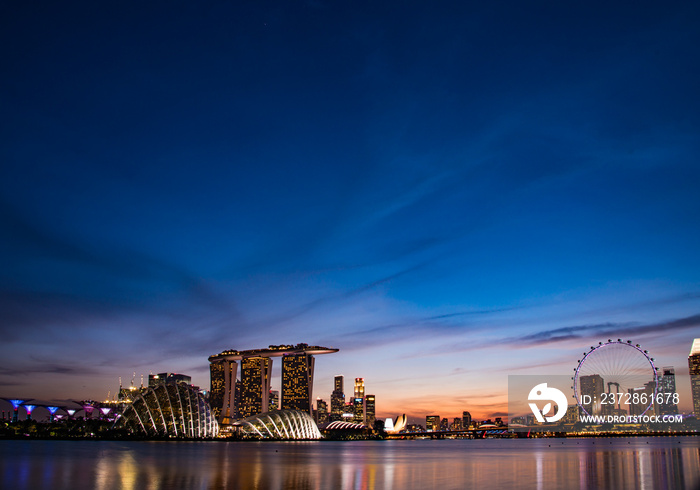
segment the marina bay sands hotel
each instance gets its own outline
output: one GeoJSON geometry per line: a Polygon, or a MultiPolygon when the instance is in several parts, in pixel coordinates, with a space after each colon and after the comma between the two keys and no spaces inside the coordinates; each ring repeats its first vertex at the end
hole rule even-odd
{"type": "Polygon", "coordinates": [[[270,411],[279,408],[271,405],[270,394],[273,357],[282,357],[282,379],[281,410],[298,410],[311,413],[314,369],[314,355],[338,352],[338,349],[300,344],[294,345],[272,345],[268,348],[242,351],[230,350],[209,357],[211,382],[210,405],[220,424],[227,425],[238,419],[270,411]],[[240,382],[237,384],[238,364],[240,360],[240,382]]]}

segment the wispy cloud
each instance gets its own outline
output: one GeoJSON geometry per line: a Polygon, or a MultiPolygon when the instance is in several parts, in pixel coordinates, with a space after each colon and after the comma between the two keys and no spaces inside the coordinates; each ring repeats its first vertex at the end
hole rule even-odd
{"type": "Polygon", "coordinates": [[[588,325],[579,325],[548,330],[544,330],[523,336],[505,339],[501,343],[506,344],[528,346],[549,344],[572,339],[598,337],[609,337],[614,338],[651,333],[661,333],[685,330],[700,327],[700,313],[687,317],[649,324],[642,324],[634,322],[616,323],[607,323],[588,325]]]}

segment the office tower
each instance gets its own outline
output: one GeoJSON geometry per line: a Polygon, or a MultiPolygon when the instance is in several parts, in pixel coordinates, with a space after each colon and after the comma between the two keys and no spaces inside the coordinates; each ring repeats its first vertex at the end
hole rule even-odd
{"type": "Polygon", "coordinates": [[[282,410],[295,410],[304,411],[310,414],[312,413],[312,395],[313,387],[314,357],[305,353],[285,355],[282,359],[282,395],[281,406],[282,410]]]}
{"type": "Polygon", "coordinates": [[[464,429],[468,429],[470,427],[472,419],[471,416],[470,412],[466,411],[463,411],[462,418],[462,424],[464,429]]]}
{"type": "Polygon", "coordinates": [[[459,431],[463,429],[462,419],[460,418],[454,418],[452,423],[450,427],[450,430],[457,431],[459,431]]]}
{"type": "Polygon", "coordinates": [[[365,423],[364,422],[364,398],[354,398],[353,401],[352,411],[353,415],[353,422],[361,424],[365,423]]]}
{"type": "Polygon", "coordinates": [[[376,400],[375,395],[369,394],[365,396],[365,413],[366,425],[369,427],[373,427],[376,419],[376,400]]]}
{"type": "MultiPolygon", "coordinates": [[[[642,387],[632,388],[628,389],[629,398],[630,402],[629,407],[629,415],[633,416],[645,414],[646,415],[654,415],[658,405],[649,406],[655,392],[655,381],[650,381],[642,387]],[[638,402],[634,404],[634,400],[638,400],[638,402]]],[[[613,413],[613,415],[620,415],[619,413],[613,413]]]]}
{"type": "Polygon", "coordinates": [[[579,379],[580,392],[579,396],[582,403],[581,404],[585,411],[590,415],[600,415],[600,409],[601,395],[605,392],[604,387],[604,380],[599,374],[592,374],[594,375],[580,376],[579,379]]]}
{"type": "Polygon", "coordinates": [[[691,349],[688,359],[689,370],[694,413],[697,419],[700,419],[700,338],[696,338],[693,343],[691,349]]]}
{"type": "Polygon", "coordinates": [[[445,431],[449,430],[449,422],[448,418],[442,418],[440,424],[440,429],[441,431],[445,431]]]}
{"type": "Polygon", "coordinates": [[[241,362],[241,406],[239,410],[240,417],[244,418],[268,411],[268,399],[270,388],[272,359],[267,357],[244,357],[241,362]]]}
{"type": "Polygon", "coordinates": [[[316,402],[316,421],[318,425],[328,422],[328,411],[327,404],[323,399],[318,398],[316,402]]]}
{"type": "Polygon", "coordinates": [[[435,432],[439,431],[440,425],[440,416],[438,415],[429,415],[427,416],[426,417],[426,430],[429,432],[435,432]]]}
{"type": "Polygon", "coordinates": [[[662,403],[659,403],[659,414],[664,415],[672,415],[678,413],[678,407],[673,401],[674,395],[676,392],[675,375],[675,371],[674,367],[663,367],[660,379],[660,384],[658,392],[661,395],[656,398],[662,403]]]}
{"type": "Polygon", "coordinates": [[[345,397],[343,389],[343,375],[337,375],[334,380],[334,389],[331,395],[331,406],[330,421],[340,421],[345,410],[345,397]]]}
{"type": "Polygon", "coordinates": [[[357,398],[364,398],[365,394],[364,378],[355,378],[354,393],[354,397],[357,398]]]}
{"type": "Polygon", "coordinates": [[[269,411],[279,410],[280,404],[279,390],[271,390],[270,393],[268,408],[269,411]]]}

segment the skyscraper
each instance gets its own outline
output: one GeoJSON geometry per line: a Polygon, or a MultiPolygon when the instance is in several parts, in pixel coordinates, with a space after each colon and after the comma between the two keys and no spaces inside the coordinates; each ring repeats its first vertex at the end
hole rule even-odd
{"type": "Polygon", "coordinates": [[[629,388],[628,392],[631,402],[628,407],[631,416],[644,414],[653,416],[660,407],[655,403],[651,404],[651,400],[654,400],[656,384],[654,380],[646,383],[643,387],[629,388]],[[635,404],[634,400],[640,400],[635,404]]]}
{"type": "Polygon", "coordinates": [[[429,415],[427,416],[426,417],[426,430],[429,432],[435,432],[439,431],[440,427],[440,416],[438,415],[429,415]]]}
{"type": "Polygon", "coordinates": [[[323,399],[318,398],[316,402],[316,421],[318,425],[328,422],[328,411],[327,404],[323,399]]]}
{"type": "Polygon", "coordinates": [[[225,387],[224,371],[227,363],[220,362],[218,363],[210,363],[210,392],[209,399],[212,412],[219,421],[222,407],[224,404],[223,402],[225,387]]]}
{"type": "Polygon", "coordinates": [[[343,375],[336,375],[334,379],[334,391],[338,391],[342,393],[344,393],[344,379],[343,375]]]}
{"type": "Polygon", "coordinates": [[[462,418],[462,424],[464,429],[468,429],[471,424],[471,420],[472,420],[470,412],[466,411],[463,411],[462,418]]]}
{"type": "Polygon", "coordinates": [[[244,357],[241,362],[241,406],[239,410],[239,415],[243,418],[269,411],[268,400],[270,390],[272,359],[267,357],[244,357]]]}
{"type": "Polygon", "coordinates": [[[353,422],[361,424],[365,423],[364,422],[364,398],[353,398],[353,408],[352,406],[353,414],[353,422]]]}
{"type": "Polygon", "coordinates": [[[354,397],[357,398],[364,398],[365,394],[364,378],[355,378],[354,393],[354,397]]]}
{"type": "Polygon", "coordinates": [[[676,392],[675,375],[675,371],[674,367],[662,367],[662,375],[660,378],[660,386],[658,391],[663,396],[657,397],[661,402],[659,405],[659,413],[662,415],[670,415],[678,413],[677,405],[673,403],[673,396],[676,392]]]}
{"type": "Polygon", "coordinates": [[[313,356],[303,353],[284,356],[282,360],[282,393],[281,408],[284,410],[295,410],[304,411],[310,414],[312,413],[312,395],[314,364],[315,360],[313,356]]]}
{"type": "Polygon", "coordinates": [[[604,392],[604,381],[602,377],[596,373],[592,375],[582,376],[579,377],[581,400],[587,403],[581,403],[582,406],[589,415],[600,415],[600,408],[601,396],[604,392]]]}
{"type": "Polygon", "coordinates": [[[210,394],[209,401],[212,412],[216,416],[218,421],[223,424],[229,424],[238,417],[238,410],[240,403],[236,403],[236,396],[238,396],[240,402],[240,387],[236,382],[238,363],[223,359],[210,363],[210,394]]]}
{"type": "Polygon", "coordinates": [[[336,375],[334,381],[334,389],[331,395],[331,406],[330,421],[337,421],[342,420],[342,415],[345,410],[345,399],[343,383],[344,379],[342,375],[336,375]]]}
{"type": "Polygon", "coordinates": [[[693,407],[696,418],[700,418],[700,338],[696,338],[693,343],[691,349],[688,359],[689,370],[693,403],[693,407]]]}
{"type": "Polygon", "coordinates": [[[365,396],[365,413],[366,425],[369,427],[373,427],[374,423],[376,419],[376,402],[375,395],[369,394],[365,396]]]}

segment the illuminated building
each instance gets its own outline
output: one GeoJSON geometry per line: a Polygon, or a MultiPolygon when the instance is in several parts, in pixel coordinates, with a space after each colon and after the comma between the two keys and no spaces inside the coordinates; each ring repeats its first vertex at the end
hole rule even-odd
{"type": "Polygon", "coordinates": [[[272,369],[272,358],[282,356],[282,407],[302,404],[307,412],[311,412],[311,398],[313,391],[313,375],[314,355],[338,352],[338,349],[307,345],[302,343],[295,345],[272,345],[265,349],[256,349],[243,351],[228,350],[209,357],[211,380],[210,403],[219,423],[226,426],[239,418],[243,418],[269,411],[270,385],[272,369]],[[301,379],[293,379],[289,376],[285,379],[285,373],[302,372],[301,379]],[[239,360],[241,372],[240,382],[237,383],[237,373],[239,360]]]}
{"type": "Polygon", "coordinates": [[[271,377],[272,359],[263,357],[247,357],[242,359],[241,364],[241,380],[240,384],[241,396],[241,404],[239,408],[239,416],[243,418],[268,411],[269,396],[271,377]]]}
{"type": "Polygon", "coordinates": [[[696,338],[693,343],[691,349],[688,359],[689,370],[694,411],[696,418],[700,419],[700,338],[696,338]]]}
{"type": "Polygon", "coordinates": [[[369,394],[365,396],[365,422],[368,427],[373,427],[376,417],[376,399],[375,395],[369,394]]]}
{"type": "Polygon", "coordinates": [[[213,412],[220,423],[224,424],[228,424],[234,419],[238,418],[237,409],[240,405],[240,400],[235,400],[236,392],[240,396],[240,388],[236,382],[237,371],[238,363],[225,359],[220,361],[210,363],[210,387],[209,402],[213,412]],[[225,406],[225,410],[221,409],[225,406]]]}
{"type": "Polygon", "coordinates": [[[331,395],[331,404],[330,421],[337,421],[342,420],[342,414],[344,413],[345,401],[344,388],[343,384],[344,379],[342,375],[337,375],[334,379],[334,389],[331,395]]]}
{"type": "Polygon", "coordinates": [[[271,390],[270,392],[269,403],[269,411],[279,410],[280,409],[279,402],[280,402],[279,395],[279,391],[277,390],[271,390]]]}
{"type": "Polygon", "coordinates": [[[282,391],[281,410],[296,410],[311,413],[312,405],[312,393],[314,366],[314,357],[305,353],[299,354],[285,355],[282,359],[282,391]]]}
{"type": "Polygon", "coordinates": [[[460,418],[455,418],[454,417],[453,422],[450,426],[450,430],[455,431],[459,431],[463,429],[462,419],[460,418]]]}
{"type": "Polygon", "coordinates": [[[191,377],[186,375],[174,373],[161,373],[154,375],[150,374],[148,378],[148,387],[154,386],[160,383],[173,384],[180,382],[184,382],[189,385],[191,384],[191,377]]]}
{"type": "Polygon", "coordinates": [[[336,375],[334,379],[334,391],[338,391],[342,393],[344,393],[344,377],[341,375],[336,375]]]}
{"type": "Polygon", "coordinates": [[[674,367],[662,367],[662,375],[660,378],[660,382],[659,393],[662,395],[658,397],[661,402],[659,405],[659,414],[664,415],[670,415],[678,413],[677,405],[673,403],[673,396],[676,392],[675,375],[675,371],[674,367]]]}
{"type": "Polygon", "coordinates": [[[464,429],[468,429],[470,427],[472,419],[471,416],[470,412],[466,411],[463,411],[462,418],[462,424],[464,429]]]}
{"type": "Polygon", "coordinates": [[[566,411],[565,415],[560,422],[563,424],[574,424],[580,421],[579,411],[579,406],[576,404],[569,406],[566,411]]]}
{"type": "Polygon", "coordinates": [[[355,423],[364,424],[364,398],[354,398],[353,401],[352,411],[353,415],[353,420],[355,423]]]}
{"type": "Polygon", "coordinates": [[[322,400],[323,399],[318,398],[316,402],[316,420],[318,424],[323,424],[328,422],[328,409],[326,401],[322,400]]]}
{"type": "Polygon", "coordinates": [[[349,422],[353,422],[355,418],[354,407],[353,403],[350,403],[345,406],[340,420],[342,421],[349,422]]]}
{"type": "Polygon", "coordinates": [[[600,415],[600,409],[601,395],[605,392],[604,387],[604,380],[599,374],[593,374],[595,375],[579,376],[580,390],[580,400],[588,403],[580,403],[588,415],[600,415]]]}
{"type": "Polygon", "coordinates": [[[426,431],[431,432],[435,432],[439,431],[440,425],[440,416],[438,415],[429,415],[427,416],[426,417],[426,431]]]}
{"type": "Polygon", "coordinates": [[[405,414],[403,414],[399,416],[398,415],[395,421],[388,417],[385,422],[385,432],[392,434],[398,433],[407,429],[407,418],[405,414]]]}
{"type": "Polygon", "coordinates": [[[449,420],[446,418],[442,418],[440,424],[440,429],[441,431],[445,431],[449,430],[449,420]]]}
{"type": "Polygon", "coordinates": [[[357,398],[364,398],[365,394],[364,378],[355,378],[354,393],[354,397],[357,398]]]}

